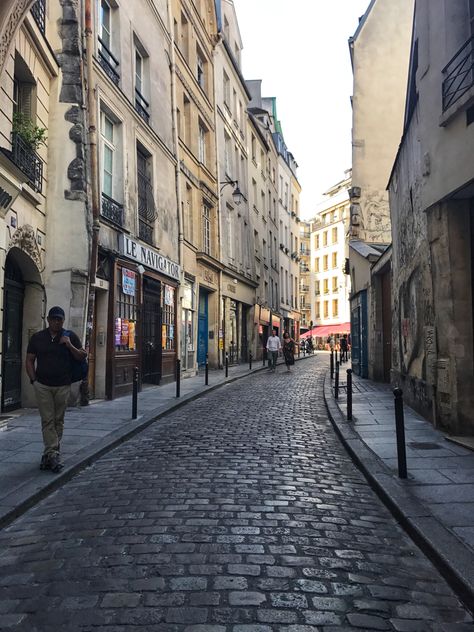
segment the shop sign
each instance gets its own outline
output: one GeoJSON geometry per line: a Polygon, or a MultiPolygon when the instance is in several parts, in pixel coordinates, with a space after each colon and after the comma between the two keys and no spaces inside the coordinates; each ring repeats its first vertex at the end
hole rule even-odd
{"type": "Polygon", "coordinates": [[[164,301],[165,305],[172,306],[174,303],[174,288],[167,285],[164,285],[164,301]]]}
{"type": "Polygon", "coordinates": [[[155,250],[136,241],[124,234],[119,234],[119,252],[123,255],[143,265],[178,281],[180,280],[181,272],[180,265],[170,260],[155,250]]]}
{"type": "Polygon", "coordinates": [[[125,295],[135,296],[136,284],[136,276],[135,272],[126,268],[122,268],[122,290],[125,295]]]}

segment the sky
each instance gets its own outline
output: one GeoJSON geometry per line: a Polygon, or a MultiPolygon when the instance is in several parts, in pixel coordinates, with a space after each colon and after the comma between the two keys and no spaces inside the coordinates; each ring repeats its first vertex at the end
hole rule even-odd
{"type": "Polygon", "coordinates": [[[245,79],[262,79],[262,96],[277,96],[277,115],[281,122],[286,144],[299,165],[297,175],[302,188],[300,206],[302,218],[314,217],[317,204],[326,190],[343,179],[345,170],[351,167],[351,114],[352,74],[348,43],[348,39],[356,30],[359,17],[365,13],[370,0],[234,0],[241,36],[243,41],[242,68],[245,79]]]}

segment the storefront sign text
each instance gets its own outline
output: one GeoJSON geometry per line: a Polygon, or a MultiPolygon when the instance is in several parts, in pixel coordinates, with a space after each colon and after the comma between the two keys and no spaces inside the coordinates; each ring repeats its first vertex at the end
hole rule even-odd
{"type": "Polygon", "coordinates": [[[179,265],[160,254],[156,251],[135,241],[127,236],[123,234],[119,236],[119,250],[121,254],[163,274],[179,281],[181,272],[179,265]]]}

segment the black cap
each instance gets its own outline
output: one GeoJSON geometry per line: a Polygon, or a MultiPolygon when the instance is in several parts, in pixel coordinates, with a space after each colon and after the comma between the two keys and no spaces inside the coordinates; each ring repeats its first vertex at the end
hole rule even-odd
{"type": "Polygon", "coordinates": [[[48,314],[48,318],[60,318],[65,319],[65,314],[64,310],[60,307],[59,306],[55,306],[50,309],[48,314]]]}

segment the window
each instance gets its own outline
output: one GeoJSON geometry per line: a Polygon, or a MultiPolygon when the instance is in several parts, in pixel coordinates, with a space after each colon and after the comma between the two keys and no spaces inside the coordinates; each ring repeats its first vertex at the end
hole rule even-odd
{"type": "Polygon", "coordinates": [[[335,253],[332,253],[332,266],[333,268],[337,268],[338,262],[338,256],[337,252],[333,252],[335,253]]]}
{"type": "Polygon", "coordinates": [[[323,236],[323,247],[328,245],[328,231],[324,231],[323,236]]]}
{"type": "Polygon", "coordinates": [[[168,351],[174,351],[175,347],[175,338],[174,334],[175,324],[175,311],[174,307],[175,303],[175,288],[169,285],[163,284],[162,299],[162,349],[168,351]]]}
{"type": "Polygon", "coordinates": [[[187,61],[189,58],[189,24],[184,14],[181,12],[181,33],[180,48],[181,52],[187,61]]]}
{"type": "Polygon", "coordinates": [[[335,276],[332,279],[332,289],[333,293],[337,293],[338,291],[338,278],[339,277],[335,276]]]}
{"type": "Polygon", "coordinates": [[[254,162],[256,162],[256,139],[254,135],[252,133],[251,138],[251,157],[254,162]]]}
{"type": "Polygon", "coordinates": [[[323,290],[324,294],[328,294],[329,292],[329,282],[327,278],[326,277],[323,281],[323,290]]]}
{"type": "Polygon", "coordinates": [[[145,56],[144,51],[136,43],[135,52],[135,109],[148,124],[150,115],[150,106],[144,95],[146,90],[145,81],[145,67],[147,58],[145,56]]]}
{"type": "Polygon", "coordinates": [[[102,192],[110,198],[113,198],[113,186],[114,164],[115,141],[114,134],[114,122],[103,112],[101,112],[101,126],[102,148],[102,192]]]}
{"type": "Polygon", "coordinates": [[[224,70],[223,73],[223,81],[224,99],[224,103],[230,111],[230,80],[228,76],[224,70]]]}
{"type": "Polygon", "coordinates": [[[315,249],[319,249],[320,245],[320,238],[319,234],[315,236],[315,249]]]}
{"type": "Polygon", "coordinates": [[[124,352],[136,350],[136,332],[137,308],[136,273],[128,268],[117,267],[117,298],[115,312],[114,335],[114,346],[116,351],[124,352]],[[124,287],[123,282],[124,277],[129,283],[124,287]]]}
{"type": "Polygon", "coordinates": [[[201,163],[205,165],[207,156],[206,155],[207,134],[207,130],[204,125],[201,121],[199,121],[198,142],[198,158],[201,163]]]}
{"type": "Polygon", "coordinates": [[[338,299],[333,299],[332,304],[332,314],[333,318],[338,317],[338,299]]]}
{"type": "Polygon", "coordinates": [[[204,201],[202,208],[202,246],[203,252],[210,255],[211,253],[211,210],[208,204],[204,201]]]}
{"type": "Polygon", "coordinates": [[[332,230],[332,242],[333,244],[337,243],[338,233],[338,231],[337,227],[333,227],[332,230]]]}
{"type": "Polygon", "coordinates": [[[315,296],[319,296],[320,294],[320,282],[321,281],[317,280],[315,282],[315,296]]]}
{"type": "Polygon", "coordinates": [[[315,272],[320,272],[320,259],[318,256],[315,260],[315,272]]]}
{"type": "Polygon", "coordinates": [[[318,320],[320,320],[321,316],[320,303],[318,300],[315,304],[315,318],[318,320]]]}
{"type": "Polygon", "coordinates": [[[191,106],[190,101],[186,95],[183,95],[183,119],[184,117],[183,126],[183,139],[186,145],[189,147],[191,140],[191,106]]]}
{"type": "Polygon", "coordinates": [[[193,241],[193,192],[192,187],[188,184],[186,184],[184,207],[183,219],[184,221],[184,236],[188,241],[192,243],[193,241]]]}
{"type": "Polygon", "coordinates": [[[98,27],[98,50],[99,62],[103,69],[111,80],[118,85],[120,75],[118,71],[119,63],[117,59],[112,53],[112,8],[107,0],[100,0],[98,10],[98,18],[99,22],[98,27]]]}
{"type": "Polygon", "coordinates": [[[153,245],[154,229],[154,224],[156,217],[156,209],[154,199],[151,174],[151,156],[141,146],[137,146],[137,198],[138,206],[139,236],[142,240],[153,245]]]}
{"type": "Polygon", "coordinates": [[[206,74],[207,76],[207,63],[205,58],[198,46],[197,50],[196,69],[196,78],[198,83],[202,90],[206,91],[207,85],[206,74]]]}
{"type": "Polygon", "coordinates": [[[224,135],[225,167],[225,171],[227,176],[232,180],[232,150],[231,139],[229,135],[224,131],[224,135]]]}
{"type": "Polygon", "coordinates": [[[328,270],[328,255],[324,255],[323,258],[323,270],[328,270]]]}
{"type": "Polygon", "coordinates": [[[338,220],[338,210],[334,210],[336,211],[333,211],[332,216],[332,222],[334,222],[338,220]]]}
{"type": "Polygon", "coordinates": [[[284,203],[284,208],[287,209],[288,207],[288,202],[289,192],[288,183],[285,183],[284,203]]]}
{"type": "Polygon", "coordinates": [[[329,301],[324,301],[323,307],[323,311],[324,317],[326,320],[329,316],[329,301]]]}

